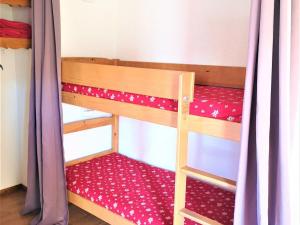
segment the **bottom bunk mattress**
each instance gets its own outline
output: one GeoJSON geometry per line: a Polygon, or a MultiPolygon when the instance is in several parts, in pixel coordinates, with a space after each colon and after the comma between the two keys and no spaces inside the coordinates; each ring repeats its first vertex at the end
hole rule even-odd
{"type": "MultiPolygon", "coordinates": [[[[67,167],[66,170],[68,190],[85,198],[139,225],[173,225],[173,220],[174,195],[175,179],[175,173],[170,171],[158,168],[132,159],[117,153],[107,155],[67,167]]],[[[226,225],[233,223],[234,205],[234,201],[235,197],[234,193],[212,186],[191,178],[187,179],[186,209],[187,208],[226,225]]],[[[195,225],[196,223],[186,219],[185,225],[195,225]]]]}

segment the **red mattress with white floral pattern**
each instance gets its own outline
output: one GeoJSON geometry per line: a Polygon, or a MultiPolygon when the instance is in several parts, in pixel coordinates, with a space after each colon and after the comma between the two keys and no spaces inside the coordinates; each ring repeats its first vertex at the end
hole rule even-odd
{"type": "Polygon", "coordinates": [[[28,24],[23,22],[11,21],[3,19],[0,19],[0,37],[15,38],[31,38],[31,25],[28,24]]]}
{"type": "MultiPolygon", "coordinates": [[[[174,183],[175,176],[174,172],[169,171],[162,169],[137,161],[116,153],[107,155],[71,166],[66,167],[67,185],[68,190],[81,196],[139,225],[172,225],[174,200],[174,183]]],[[[186,207],[187,208],[226,225],[233,223],[234,203],[235,194],[210,185],[206,184],[194,179],[188,178],[187,184],[186,207]]],[[[196,223],[186,219],[185,225],[195,225],[196,223]]]]}
{"type": "MultiPolygon", "coordinates": [[[[227,88],[210,86],[203,86],[195,85],[194,100],[190,105],[190,114],[198,116],[207,117],[235,122],[241,122],[244,90],[242,89],[227,88]]],[[[63,83],[62,91],[69,92],[100,98],[110,99],[112,100],[141,105],[172,111],[177,111],[178,104],[176,100],[160,98],[124,92],[110,90],[67,83],[63,83]]]]}

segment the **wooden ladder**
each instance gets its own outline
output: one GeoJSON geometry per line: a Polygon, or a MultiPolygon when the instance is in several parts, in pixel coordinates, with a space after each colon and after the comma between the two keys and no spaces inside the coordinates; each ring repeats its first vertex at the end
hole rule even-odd
{"type": "Polygon", "coordinates": [[[199,223],[203,225],[220,225],[220,223],[216,221],[192,211],[185,208],[186,184],[187,176],[193,177],[202,181],[208,183],[212,184],[231,191],[235,191],[236,187],[235,182],[231,180],[221,177],[199,170],[192,168],[187,165],[188,157],[188,137],[189,129],[188,124],[189,106],[192,99],[188,99],[188,81],[185,81],[183,76],[180,76],[179,85],[178,107],[177,128],[177,143],[176,170],[175,191],[174,214],[174,218],[173,225],[184,225],[184,218],[187,218],[195,222],[199,223]]]}

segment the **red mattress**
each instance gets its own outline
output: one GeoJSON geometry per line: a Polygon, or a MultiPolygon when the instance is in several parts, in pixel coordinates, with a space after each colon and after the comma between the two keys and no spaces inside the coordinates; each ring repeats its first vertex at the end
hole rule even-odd
{"type": "MultiPolygon", "coordinates": [[[[190,114],[198,116],[207,117],[235,122],[241,122],[244,90],[240,89],[228,88],[209,86],[203,86],[195,85],[194,100],[190,105],[190,114]]],[[[112,100],[141,105],[172,111],[177,111],[178,104],[176,100],[160,98],[130,93],[116,91],[99,88],[90,87],[67,83],[63,83],[62,91],[69,92],[100,98],[110,99],[112,100]]]]}
{"type": "Polygon", "coordinates": [[[19,38],[31,38],[31,26],[28,24],[22,22],[10,21],[4,19],[0,19],[0,37],[19,38]]]}
{"type": "MultiPolygon", "coordinates": [[[[123,217],[139,225],[172,225],[173,221],[174,191],[174,183],[175,173],[155,167],[146,164],[116,153],[107,155],[74,165],[66,168],[67,182],[67,189],[123,217]]],[[[233,223],[234,204],[235,194],[193,179],[188,178],[187,185],[186,208],[218,221],[223,224],[227,225],[233,223]]],[[[195,225],[196,223],[186,219],[185,225],[195,225]]]]}

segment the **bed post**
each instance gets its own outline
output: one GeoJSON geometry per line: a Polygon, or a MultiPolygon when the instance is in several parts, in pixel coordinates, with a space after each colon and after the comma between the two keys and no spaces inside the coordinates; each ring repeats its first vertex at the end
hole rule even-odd
{"type": "Polygon", "coordinates": [[[187,178],[186,174],[182,172],[181,168],[187,165],[188,151],[188,120],[187,122],[189,111],[189,105],[190,101],[189,96],[190,88],[189,80],[185,79],[185,77],[181,75],[179,79],[179,88],[178,105],[177,128],[177,145],[176,168],[176,172],[175,191],[174,214],[174,218],[173,225],[184,225],[184,216],[180,215],[180,211],[185,208],[186,183],[186,178],[187,178]]]}
{"type": "Polygon", "coordinates": [[[112,116],[112,148],[113,152],[118,152],[119,150],[119,116],[114,114],[112,116]]]}

